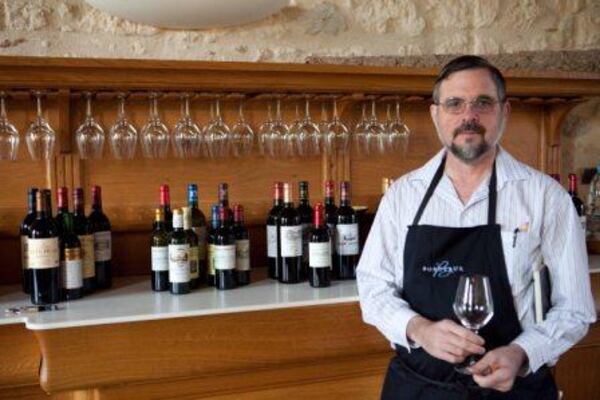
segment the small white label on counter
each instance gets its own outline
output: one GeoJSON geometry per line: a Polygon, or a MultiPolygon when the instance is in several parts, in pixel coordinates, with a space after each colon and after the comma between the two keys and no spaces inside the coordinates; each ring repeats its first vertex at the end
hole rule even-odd
{"type": "Polygon", "coordinates": [[[277,257],[277,227],[274,225],[267,225],[267,253],[268,257],[272,257],[273,258],[277,257]]]}
{"type": "Polygon", "coordinates": [[[94,235],[90,234],[88,235],[82,235],[78,236],[81,244],[81,253],[82,261],[83,277],[84,279],[91,278],[95,277],[95,267],[94,260],[95,256],[94,247],[94,235]]]}
{"type": "Polygon", "coordinates": [[[329,241],[322,243],[309,243],[309,266],[312,268],[320,268],[327,267],[331,268],[332,259],[331,250],[331,244],[329,241]]]}
{"type": "Polygon", "coordinates": [[[82,262],[80,248],[76,248],[72,249],[64,249],[64,260],[62,263],[62,269],[63,287],[66,289],[77,289],[83,287],[82,262]]]}
{"type": "Polygon", "coordinates": [[[151,249],[151,265],[152,271],[169,271],[168,256],[168,246],[152,246],[151,249]]]}
{"type": "Polygon", "coordinates": [[[340,224],[336,225],[336,231],[337,253],[341,255],[359,255],[359,249],[358,224],[340,224]]]}
{"type": "Polygon", "coordinates": [[[107,261],[111,260],[112,256],[112,250],[111,231],[102,231],[100,232],[94,232],[94,249],[95,261],[107,261]]]}
{"type": "Polygon", "coordinates": [[[45,269],[58,267],[60,259],[59,242],[58,238],[48,238],[46,239],[28,239],[28,267],[31,269],[45,269]]]}
{"type": "Polygon", "coordinates": [[[169,269],[169,281],[172,283],[184,283],[190,281],[190,272],[189,251],[190,247],[189,244],[183,244],[179,245],[168,245],[169,269]]]}
{"type": "Polygon", "coordinates": [[[236,263],[236,245],[235,244],[231,245],[214,245],[213,252],[214,270],[230,270],[235,269],[236,263]]]}
{"type": "Polygon", "coordinates": [[[296,226],[280,226],[281,238],[281,257],[297,257],[302,255],[302,228],[301,224],[296,226]]]}
{"type": "Polygon", "coordinates": [[[236,269],[240,271],[245,271],[250,270],[250,241],[247,239],[240,240],[236,240],[236,269]]]}

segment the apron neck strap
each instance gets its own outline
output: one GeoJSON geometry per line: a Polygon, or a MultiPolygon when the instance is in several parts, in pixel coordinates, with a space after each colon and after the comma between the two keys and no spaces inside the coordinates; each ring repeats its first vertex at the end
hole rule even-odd
{"type": "MultiPolygon", "coordinates": [[[[413,221],[413,225],[418,225],[424,211],[432,195],[440,181],[443,175],[446,161],[446,157],[445,154],[428,188],[416,214],[413,221]]],[[[496,163],[494,159],[489,186],[488,218],[488,225],[494,225],[496,218],[497,190],[496,163]]]]}

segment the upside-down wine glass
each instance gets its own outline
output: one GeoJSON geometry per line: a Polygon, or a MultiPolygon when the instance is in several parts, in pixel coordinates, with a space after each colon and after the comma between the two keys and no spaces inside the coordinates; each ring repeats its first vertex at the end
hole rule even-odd
{"type": "Polygon", "coordinates": [[[109,138],[111,146],[112,155],[117,159],[130,159],[134,158],[136,150],[138,135],[137,130],[134,125],[130,122],[126,112],[125,105],[127,94],[122,92],[117,94],[119,105],[117,119],[109,131],[109,138]]]}
{"type": "Polygon", "coordinates": [[[189,102],[190,98],[189,92],[181,95],[181,117],[177,122],[173,130],[173,149],[176,157],[181,158],[189,158],[198,157],[200,154],[202,143],[202,132],[200,128],[193,120],[190,114],[189,102]]]}
{"type": "Polygon", "coordinates": [[[29,127],[26,134],[26,141],[29,153],[33,160],[39,160],[50,159],[54,154],[56,136],[55,132],[43,115],[42,105],[42,101],[43,92],[35,90],[34,95],[36,99],[37,111],[37,115],[35,120],[29,127]]]}
{"type": "Polygon", "coordinates": [[[252,128],[245,118],[244,113],[244,101],[242,98],[240,101],[238,110],[239,114],[238,120],[231,129],[232,146],[232,150],[235,157],[245,156],[251,153],[254,142],[254,132],[252,128]]]}
{"type": "Polygon", "coordinates": [[[160,118],[158,110],[158,101],[159,93],[152,92],[148,95],[150,100],[149,119],[142,129],[142,145],[144,157],[149,158],[165,158],[168,152],[169,134],[169,130],[160,118]]]}
{"type": "Polygon", "coordinates": [[[7,97],[6,93],[2,91],[0,94],[0,160],[16,160],[17,156],[20,139],[18,130],[16,128],[8,119],[6,110],[5,101],[7,97]]]}

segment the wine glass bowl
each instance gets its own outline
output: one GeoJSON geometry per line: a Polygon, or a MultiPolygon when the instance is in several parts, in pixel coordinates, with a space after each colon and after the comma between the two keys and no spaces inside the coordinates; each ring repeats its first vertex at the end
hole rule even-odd
{"type": "Polygon", "coordinates": [[[411,131],[403,121],[400,115],[400,104],[399,100],[396,100],[395,105],[395,113],[394,117],[390,117],[390,105],[388,105],[388,112],[387,110],[388,119],[386,124],[386,128],[388,139],[388,144],[393,151],[401,151],[404,156],[407,151],[409,139],[411,131]]]}
{"type": "Polygon", "coordinates": [[[42,108],[42,99],[43,93],[40,91],[35,91],[34,95],[36,99],[37,109],[37,114],[35,120],[29,127],[26,134],[26,142],[30,157],[34,160],[45,160],[49,159],[54,155],[56,138],[56,134],[48,121],[44,118],[42,108]]]}
{"type": "Polygon", "coordinates": [[[168,152],[169,136],[169,131],[165,124],[162,121],[158,113],[158,100],[159,94],[154,92],[149,94],[150,102],[150,110],[148,122],[143,127],[141,132],[142,138],[142,148],[144,157],[149,158],[165,158],[168,152]]]}
{"type": "Polygon", "coordinates": [[[215,110],[215,114],[213,120],[207,125],[205,133],[207,144],[208,152],[211,158],[222,158],[228,156],[230,152],[230,137],[231,131],[223,119],[220,112],[220,101],[218,97],[214,102],[215,110]]]}
{"type": "Polygon", "coordinates": [[[338,152],[343,154],[347,152],[349,147],[350,139],[350,132],[347,126],[343,122],[340,118],[338,114],[337,104],[337,100],[335,98],[333,101],[333,116],[327,130],[327,141],[329,149],[334,149],[338,152]]]}
{"type": "Polygon", "coordinates": [[[15,126],[8,120],[6,110],[5,101],[7,96],[5,92],[0,92],[0,160],[16,160],[20,140],[19,133],[15,126]]]}
{"type": "MultiPolygon", "coordinates": [[[[454,312],[462,325],[477,334],[479,329],[483,328],[492,318],[494,314],[494,307],[490,283],[488,276],[477,274],[465,274],[460,277],[453,306],[454,312]]],[[[472,355],[466,358],[464,362],[456,366],[457,371],[464,374],[470,374],[468,368],[477,362],[477,357],[472,355]]]]}
{"type": "Polygon", "coordinates": [[[112,155],[117,159],[132,159],[135,155],[138,137],[138,133],[136,128],[129,120],[126,114],[125,107],[126,97],[127,97],[125,93],[118,93],[119,105],[119,109],[117,119],[109,131],[109,138],[111,146],[112,155]]]}
{"type": "Polygon", "coordinates": [[[200,128],[193,120],[190,114],[189,105],[190,96],[187,92],[181,95],[181,117],[177,122],[173,130],[173,150],[176,157],[183,158],[192,158],[197,157],[200,155],[202,143],[202,132],[200,128]]]}
{"type": "Polygon", "coordinates": [[[231,135],[232,149],[234,156],[239,157],[250,154],[252,150],[254,142],[254,132],[252,128],[245,118],[244,113],[244,101],[240,99],[239,108],[239,120],[231,127],[231,135]]]}

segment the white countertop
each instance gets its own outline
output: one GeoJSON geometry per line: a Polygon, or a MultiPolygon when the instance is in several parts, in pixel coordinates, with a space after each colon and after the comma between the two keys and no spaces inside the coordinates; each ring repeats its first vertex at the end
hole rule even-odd
{"type": "Polygon", "coordinates": [[[0,291],[0,325],[7,324],[24,323],[28,329],[42,330],[163,319],[243,312],[307,306],[354,302],[358,301],[356,281],[333,281],[329,288],[311,288],[307,282],[287,285],[267,279],[236,289],[224,291],[204,287],[185,295],[172,295],[168,292],[154,292],[150,290],[150,276],[134,277],[116,279],[113,288],[72,301],[59,303],[60,310],[24,313],[15,317],[6,313],[6,308],[30,305],[29,296],[21,292],[20,286],[3,287],[0,291]]]}

